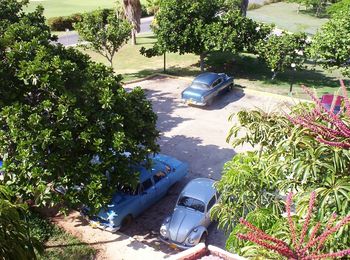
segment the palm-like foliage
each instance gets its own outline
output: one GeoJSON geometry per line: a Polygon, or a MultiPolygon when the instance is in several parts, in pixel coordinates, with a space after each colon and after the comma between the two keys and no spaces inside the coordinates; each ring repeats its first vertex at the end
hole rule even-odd
{"type": "Polygon", "coordinates": [[[336,216],[333,215],[328,222],[324,231],[320,232],[321,223],[319,222],[311,228],[309,227],[315,202],[316,193],[312,192],[310,197],[308,210],[303,222],[300,232],[300,236],[297,236],[297,230],[292,218],[291,213],[292,199],[293,193],[288,193],[286,204],[286,209],[289,231],[290,242],[283,241],[267,234],[259,228],[253,225],[248,220],[240,219],[241,224],[247,228],[247,233],[243,234],[241,233],[237,234],[238,238],[250,241],[259,245],[267,249],[272,250],[285,257],[292,260],[293,259],[307,260],[343,257],[350,254],[350,249],[346,249],[338,252],[323,253],[322,249],[328,237],[350,222],[350,215],[345,217],[337,223],[335,223],[336,216]],[[307,237],[307,231],[310,231],[309,235],[307,237]]]}
{"type": "Polygon", "coordinates": [[[132,43],[135,44],[136,44],[136,32],[140,32],[140,22],[142,10],[140,0],[122,0],[123,2],[124,12],[126,17],[133,26],[132,35],[132,43]]]}
{"type": "MultiPolygon", "coordinates": [[[[237,114],[238,122],[232,127],[227,140],[232,142],[234,146],[247,143],[254,147],[260,148],[256,151],[242,154],[225,164],[222,179],[216,184],[222,198],[213,210],[213,216],[218,219],[220,227],[225,227],[227,232],[233,229],[226,246],[231,250],[250,253],[255,246],[251,244],[240,244],[232,238],[237,230],[236,226],[239,217],[245,217],[248,213],[266,209],[270,211],[272,215],[279,216],[283,211],[282,205],[284,196],[290,191],[298,191],[298,214],[304,214],[308,208],[308,197],[311,189],[315,191],[319,199],[316,217],[319,221],[335,212],[341,216],[347,215],[350,194],[349,183],[350,151],[319,142],[310,130],[301,126],[292,124],[284,114],[272,113],[266,113],[260,110],[242,111],[237,114]]],[[[336,232],[334,243],[327,243],[326,247],[331,250],[342,250],[350,245],[350,232],[346,226],[336,232]]],[[[315,109],[313,104],[301,104],[290,109],[292,116],[315,109]]],[[[284,238],[288,231],[281,233],[283,224],[277,228],[278,221],[275,228],[271,227],[270,232],[284,238]]],[[[257,219],[252,219],[252,223],[256,224],[257,219]]]]}

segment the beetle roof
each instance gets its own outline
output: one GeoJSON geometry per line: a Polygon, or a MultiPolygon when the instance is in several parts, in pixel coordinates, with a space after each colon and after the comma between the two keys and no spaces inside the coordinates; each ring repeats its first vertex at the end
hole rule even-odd
{"type": "Polygon", "coordinates": [[[219,78],[219,75],[217,73],[211,72],[208,72],[201,74],[196,77],[193,81],[195,83],[200,83],[210,85],[217,79],[219,78]]]}
{"type": "Polygon", "coordinates": [[[211,179],[205,178],[198,178],[189,182],[186,186],[181,193],[181,196],[185,196],[194,198],[202,201],[206,204],[208,203],[211,198],[212,198],[216,191],[213,185],[215,181],[211,179]]]}

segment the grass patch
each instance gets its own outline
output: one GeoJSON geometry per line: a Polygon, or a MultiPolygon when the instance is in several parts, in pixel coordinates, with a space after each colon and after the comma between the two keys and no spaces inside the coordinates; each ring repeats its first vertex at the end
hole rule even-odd
{"type": "Polygon", "coordinates": [[[56,260],[65,259],[69,260],[82,259],[93,259],[96,252],[93,248],[73,236],[34,213],[30,213],[28,220],[30,229],[32,236],[36,237],[41,243],[45,244],[45,250],[43,254],[38,256],[38,259],[45,260],[56,260]]]}
{"type": "MultiPolygon", "coordinates": [[[[151,34],[140,34],[137,39],[137,45],[132,45],[129,43],[121,48],[119,52],[116,55],[113,61],[115,72],[124,76],[124,80],[127,81],[147,76],[157,72],[163,72],[163,56],[148,58],[139,53],[140,48],[143,47],[150,48],[156,41],[155,37],[151,34]]],[[[198,56],[191,54],[180,55],[172,53],[168,53],[166,56],[167,72],[178,75],[193,75],[198,73],[198,56]]],[[[104,64],[108,65],[107,59],[92,51],[88,50],[84,52],[91,56],[93,60],[104,63],[104,64]]]]}
{"type": "MultiPolygon", "coordinates": [[[[267,66],[254,55],[248,54],[234,55],[230,53],[211,53],[206,59],[207,71],[224,72],[235,77],[235,82],[241,86],[258,90],[285,95],[288,95],[291,84],[293,85],[293,95],[300,97],[306,97],[300,89],[300,85],[303,84],[316,89],[320,95],[324,93],[333,93],[338,90],[339,86],[338,79],[342,77],[338,71],[331,72],[323,70],[320,66],[314,66],[314,64],[307,64],[307,69],[302,71],[288,71],[278,74],[275,80],[271,80],[272,73],[267,66]]],[[[154,36],[150,34],[146,35],[138,35],[137,40],[138,44],[134,46],[130,44],[125,45],[116,55],[114,62],[114,66],[115,72],[124,76],[124,82],[145,77],[157,72],[163,72],[163,56],[150,58],[147,58],[139,54],[139,50],[142,46],[151,47],[155,41],[154,36]]],[[[172,75],[183,76],[194,76],[200,73],[198,56],[191,54],[182,55],[171,53],[166,55],[167,63],[167,73],[172,75]]],[[[100,55],[92,51],[85,51],[94,60],[108,65],[108,62],[100,55]]]]}
{"type": "MultiPolygon", "coordinates": [[[[61,0],[42,0],[40,1],[30,1],[28,5],[24,10],[29,12],[34,10],[38,5],[42,5],[45,8],[44,13],[45,17],[48,18],[58,16],[67,16],[75,13],[79,13],[88,12],[100,8],[112,8],[116,6],[115,1],[107,0],[61,0]]],[[[141,3],[144,4],[147,0],[141,0],[141,3]]]]}
{"type": "Polygon", "coordinates": [[[250,54],[233,55],[229,53],[212,53],[207,59],[207,65],[209,66],[209,70],[219,72],[225,72],[231,75],[234,75],[236,84],[249,88],[267,92],[285,95],[288,95],[290,87],[292,84],[293,95],[303,98],[307,97],[299,86],[303,84],[316,90],[319,95],[326,93],[333,93],[339,89],[339,79],[342,77],[338,70],[331,72],[323,70],[320,66],[312,64],[306,64],[306,70],[294,71],[290,70],[283,73],[278,74],[274,80],[271,79],[272,73],[268,67],[254,55],[250,54]]]}
{"type": "Polygon", "coordinates": [[[273,4],[265,5],[260,8],[254,10],[250,10],[247,12],[247,16],[257,21],[267,23],[271,23],[275,24],[278,28],[286,30],[293,32],[305,32],[309,34],[315,34],[318,28],[320,28],[328,19],[317,18],[301,12],[297,13],[298,8],[298,4],[294,3],[279,2],[273,4]]]}

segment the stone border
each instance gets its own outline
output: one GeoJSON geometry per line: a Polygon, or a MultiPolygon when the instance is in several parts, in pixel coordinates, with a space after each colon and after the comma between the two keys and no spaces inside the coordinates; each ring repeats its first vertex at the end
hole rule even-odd
{"type": "Polygon", "coordinates": [[[230,253],[226,251],[215,246],[209,245],[207,248],[204,243],[200,243],[195,246],[170,257],[169,260],[196,260],[208,255],[208,254],[219,258],[225,260],[246,260],[246,258],[239,256],[240,255],[230,253]]]}

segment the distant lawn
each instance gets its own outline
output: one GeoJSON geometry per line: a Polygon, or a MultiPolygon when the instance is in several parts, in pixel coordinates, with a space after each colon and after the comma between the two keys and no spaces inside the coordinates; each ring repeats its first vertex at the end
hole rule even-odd
{"type": "MultiPolygon", "coordinates": [[[[163,72],[163,56],[148,58],[139,53],[140,48],[143,47],[150,48],[155,41],[155,37],[151,34],[140,34],[137,39],[137,45],[134,46],[130,44],[125,45],[117,54],[114,59],[114,69],[116,73],[123,74],[125,81],[147,76],[157,72],[163,72]]],[[[172,53],[168,53],[166,57],[167,70],[172,73],[181,75],[193,73],[198,73],[198,56],[191,54],[181,55],[172,53]]],[[[84,51],[91,56],[93,60],[101,62],[108,65],[108,61],[100,55],[92,51],[84,51]]]]}
{"type": "MultiPolygon", "coordinates": [[[[331,72],[323,70],[320,66],[316,66],[309,64],[307,70],[299,71],[288,71],[277,75],[276,80],[271,80],[272,72],[255,56],[250,54],[234,55],[227,53],[212,53],[206,58],[207,71],[225,72],[235,77],[235,83],[240,86],[258,90],[285,95],[288,95],[289,89],[292,82],[293,86],[293,94],[302,97],[306,97],[300,90],[300,85],[304,84],[309,87],[316,88],[319,94],[337,91],[339,86],[338,79],[342,78],[338,71],[331,72]]],[[[124,82],[145,77],[157,72],[163,72],[163,56],[150,58],[147,58],[139,54],[139,50],[142,46],[151,47],[155,40],[154,36],[150,34],[138,35],[137,41],[139,45],[133,46],[130,44],[125,45],[117,54],[114,60],[114,69],[116,73],[122,74],[124,78],[124,82]]],[[[172,53],[166,55],[167,63],[167,73],[172,75],[192,77],[200,73],[198,61],[199,57],[192,54],[181,55],[172,53]]],[[[100,55],[91,51],[85,51],[95,60],[108,65],[107,61],[100,55]]]]}
{"type": "Polygon", "coordinates": [[[274,23],[278,28],[286,30],[293,32],[305,32],[309,34],[313,34],[328,20],[324,18],[323,19],[314,17],[310,15],[306,14],[302,12],[297,13],[298,4],[292,3],[279,2],[279,3],[270,4],[257,9],[248,11],[247,16],[257,21],[268,23],[274,23]]]}
{"type": "MultiPolygon", "coordinates": [[[[74,13],[78,13],[87,12],[100,8],[113,8],[116,4],[116,0],[34,0],[36,1],[30,1],[28,7],[24,10],[29,11],[33,11],[38,5],[42,5],[45,8],[44,15],[48,18],[56,16],[65,16],[70,15],[74,13]]],[[[147,0],[141,0],[141,3],[143,3],[147,0]]]]}

